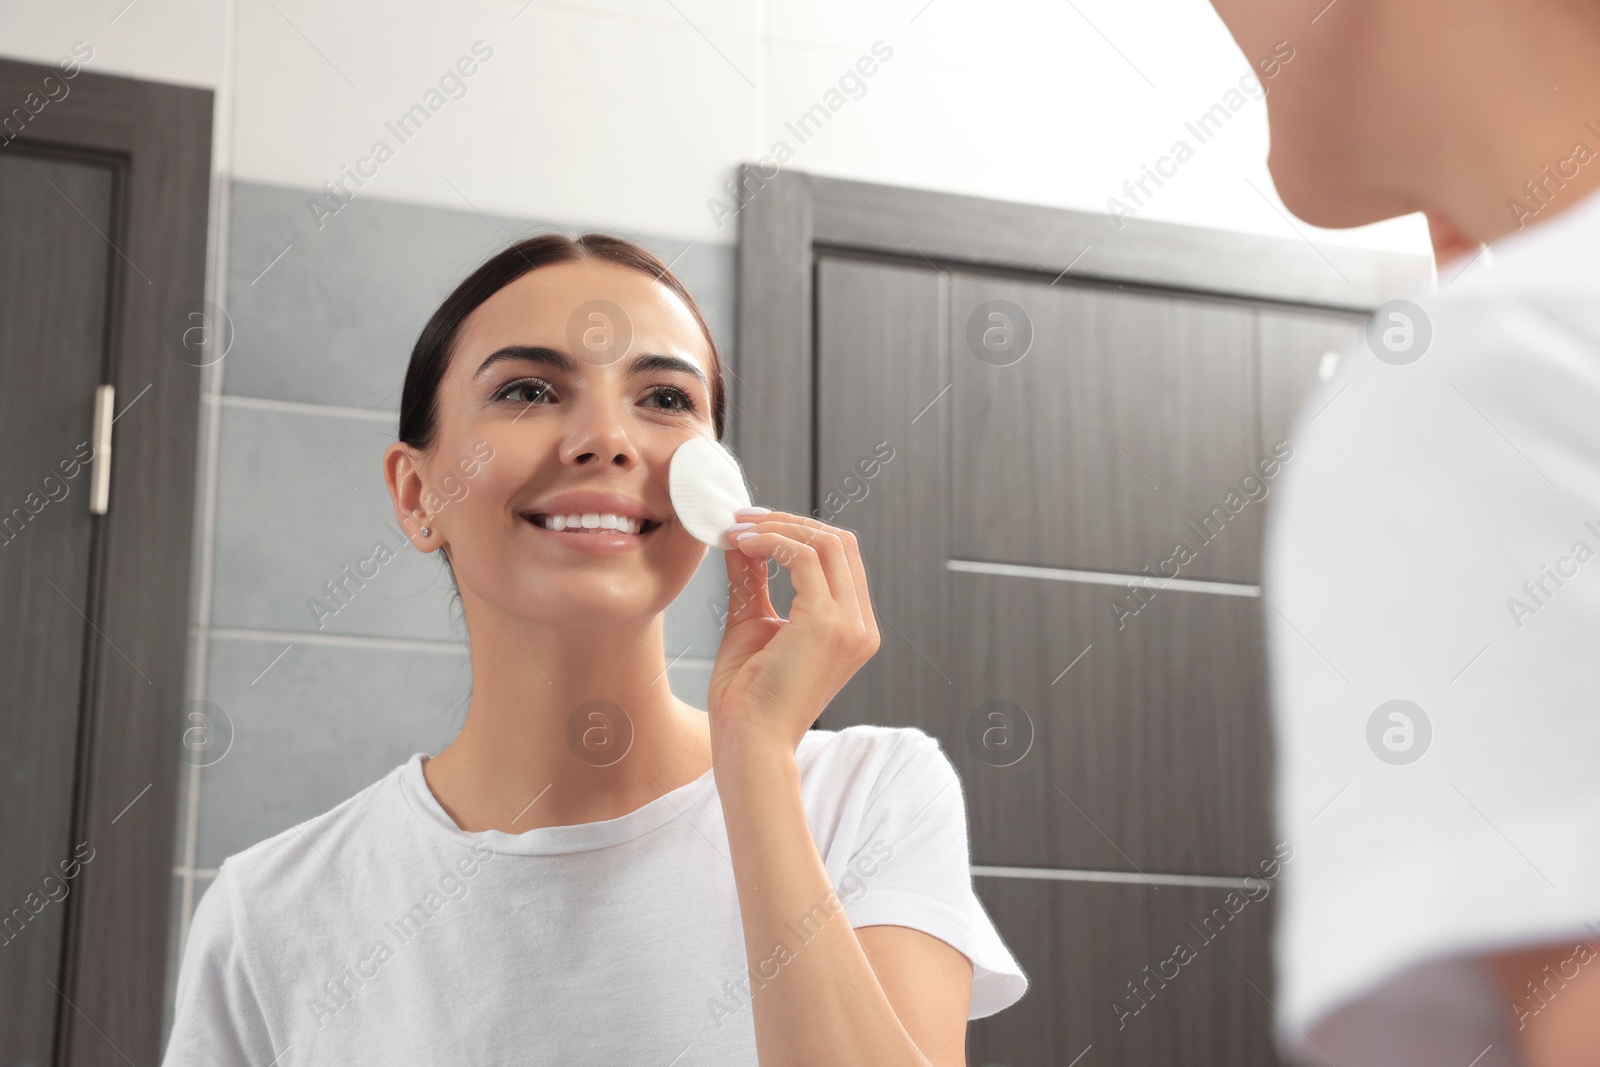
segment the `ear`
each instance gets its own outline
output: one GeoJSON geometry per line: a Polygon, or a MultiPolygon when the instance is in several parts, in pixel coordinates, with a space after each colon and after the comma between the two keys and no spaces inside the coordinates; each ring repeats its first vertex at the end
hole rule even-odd
{"type": "Polygon", "coordinates": [[[390,491],[397,521],[408,536],[415,540],[420,539],[419,528],[422,524],[418,517],[418,512],[427,513],[422,503],[424,485],[418,465],[418,454],[408,445],[397,440],[386,449],[383,463],[385,480],[390,491]]]}

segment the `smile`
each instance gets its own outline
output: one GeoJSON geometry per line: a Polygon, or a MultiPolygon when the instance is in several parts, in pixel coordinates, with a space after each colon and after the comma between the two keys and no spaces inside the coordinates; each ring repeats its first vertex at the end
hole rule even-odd
{"type": "Polygon", "coordinates": [[[525,517],[534,524],[546,530],[576,534],[619,534],[633,536],[644,536],[662,524],[658,521],[611,514],[583,513],[585,514],[559,515],[534,514],[525,517]]]}

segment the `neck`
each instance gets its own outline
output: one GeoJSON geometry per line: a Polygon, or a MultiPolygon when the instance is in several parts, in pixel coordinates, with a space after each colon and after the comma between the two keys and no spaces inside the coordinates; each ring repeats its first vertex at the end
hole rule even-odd
{"type": "Polygon", "coordinates": [[[596,821],[618,817],[699,776],[711,765],[707,714],[675,698],[665,669],[662,616],[655,614],[633,628],[610,620],[592,629],[570,620],[548,623],[505,616],[463,589],[463,602],[471,635],[472,698],[459,736],[423,766],[426,779],[443,807],[463,829],[520,833],[537,827],[596,821]]]}

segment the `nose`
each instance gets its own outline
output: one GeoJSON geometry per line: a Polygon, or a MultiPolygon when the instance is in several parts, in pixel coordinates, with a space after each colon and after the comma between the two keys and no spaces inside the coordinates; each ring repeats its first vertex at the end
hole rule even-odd
{"type": "Polygon", "coordinates": [[[623,420],[619,417],[612,404],[603,402],[592,405],[591,410],[573,428],[561,445],[561,460],[564,465],[577,467],[599,464],[611,464],[625,469],[638,464],[640,456],[623,420]]]}

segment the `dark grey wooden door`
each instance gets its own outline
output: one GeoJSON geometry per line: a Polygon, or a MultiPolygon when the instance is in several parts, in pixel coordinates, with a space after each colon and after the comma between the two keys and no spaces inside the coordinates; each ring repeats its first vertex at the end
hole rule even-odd
{"type": "Polygon", "coordinates": [[[60,983],[67,900],[75,886],[71,841],[85,652],[85,607],[90,576],[92,521],[89,504],[92,398],[103,371],[109,257],[116,255],[102,237],[112,218],[113,172],[104,164],[22,153],[13,149],[0,156],[0,351],[0,466],[0,602],[21,625],[7,627],[8,639],[0,647],[0,671],[18,707],[31,713],[0,716],[0,810],[12,813],[5,862],[0,865],[0,933],[8,963],[0,973],[0,1063],[47,1065],[53,1057],[56,993],[41,977],[60,983]]]}
{"type": "Polygon", "coordinates": [[[1270,748],[1258,579],[1264,502],[1286,463],[1280,442],[1324,355],[1360,320],[1326,313],[1262,311],[1244,301],[871,260],[824,252],[815,264],[819,516],[860,531],[886,642],[830,708],[823,725],[889,721],[936,733],[963,775],[980,893],[1034,983],[1023,1003],[969,1029],[972,1064],[1084,1063],[1261,1064],[1271,1062],[1270,882],[1246,882],[1277,858],[1270,817],[1270,748]],[[1128,578],[1177,575],[1173,585],[1129,591],[1128,578]],[[1166,563],[1181,542],[1193,549],[1174,570],[1166,563]]]}
{"type": "Polygon", "coordinates": [[[65,60],[58,68],[0,60],[0,97],[9,109],[0,144],[0,605],[0,846],[0,1064],[46,1066],[154,1063],[160,1054],[177,778],[180,760],[200,376],[209,351],[185,333],[203,305],[212,93],[96,74],[65,60]]]}
{"type": "Polygon", "coordinates": [[[740,236],[741,320],[731,435],[761,498],[857,531],[866,559],[884,644],[831,704],[818,725],[914,725],[937,737],[960,771],[968,806],[975,887],[1032,982],[1019,1004],[969,1025],[968,1062],[983,1067],[1272,1064],[1272,878],[1293,853],[1274,837],[1260,561],[1264,523],[1276,480],[1293,460],[1290,425],[1331,358],[1374,307],[1427,277],[1428,260],[1132,220],[1120,229],[1098,215],[748,168],[740,236]]]}

